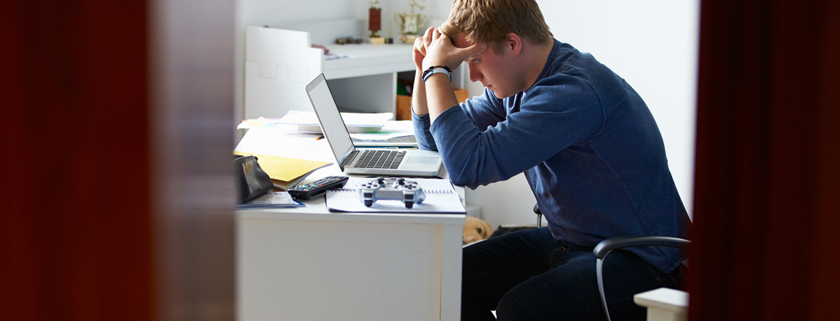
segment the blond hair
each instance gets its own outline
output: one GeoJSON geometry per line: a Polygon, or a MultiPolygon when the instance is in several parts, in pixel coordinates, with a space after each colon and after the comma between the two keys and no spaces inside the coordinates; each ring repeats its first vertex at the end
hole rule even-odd
{"type": "Polygon", "coordinates": [[[550,41],[553,37],[535,0],[455,0],[451,8],[449,16],[445,22],[438,29],[452,39],[462,33],[466,34],[466,40],[478,43],[490,44],[496,52],[500,52],[503,42],[506,38],[508,33],[514,33],[536,44],[540,44],[550,41]]]}

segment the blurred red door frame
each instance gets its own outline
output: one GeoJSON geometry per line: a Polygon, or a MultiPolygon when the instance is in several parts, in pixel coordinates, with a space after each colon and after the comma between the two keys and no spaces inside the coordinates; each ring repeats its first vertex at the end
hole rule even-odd
{"type": "Polygon", "coordinates": [[[233,40],[234,3],[226,0],[187,0],[55,1],[34,0],[4,2],[0,15],[0,200],[0,320],[229,320],[234,318],[233,195],[230,155],[233,144],[233,40]]]}
{"type": "Polygon", "coordinates": [[[840,245],[840,214],[835,201],[840,193],[840,83],[840,2],[832,0],[806,1],[742,1],[715,0],[702,2],[700,45],[694,226],[690,236],[694,242],[690,253],[691,269],[689,283],[691,320],[825,320],[836,314],[836,298],[840,297],[840,260],[835,252],[840,245]]]}

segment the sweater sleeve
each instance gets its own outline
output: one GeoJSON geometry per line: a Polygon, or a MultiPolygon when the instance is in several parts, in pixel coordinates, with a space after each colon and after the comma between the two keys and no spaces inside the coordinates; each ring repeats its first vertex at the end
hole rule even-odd
{"type": "Polygon", "coordinates": [[[440,115],[429,128],[453,183],[473,188],[509,178],[541,163],[565,148],[584,140],[598,131],[604,120],[604,111],[598,94],[587,81],[573,76],[558,76],[540,81],[520,97],[512,97],[505,100],[513,111],[502,120],[485,128],[478,127],[469,117],[469,109],[451,108],[440,115]]]}
{"type": "Polygon", "coordinates": [[[412,123],[414,130],[419,149],[426,150],[437,151],[437,147],[430,131],[430,116],[427,114],[423,116],[419,116],[414,113],[412,108],[411,115],[412,113],[412,123]]]}
{"type": "MultiPolygon", "coordinates": [[[[504,108],[500,100],[496,98],[489,90],[485,90],[484,95],[473,97],[462,103],[449,109],[462,109],[473,125],[482,128],[495,124],[504,119],[504,108]]],[[[430,127],[431,123],[429,115],[419,116],[414,113],[411,108],[412,122],[416,139],[418,143],[418,148],[426,150],[438,151],[434,138],[430,131],[430,127]]]]}

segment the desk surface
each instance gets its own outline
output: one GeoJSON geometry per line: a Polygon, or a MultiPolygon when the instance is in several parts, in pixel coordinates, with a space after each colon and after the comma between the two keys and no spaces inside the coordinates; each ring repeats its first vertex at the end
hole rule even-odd
{"type": "MultiPolygon", "coordinates": [[[[285,157],[331,162],[335,161],[333,157],[328,143],[326,139],[317,139],[321,135],[311,134],[299,134],[301,135],[290,134],[288,127],[266,127],[247,129],[246,133],[235,148],[235,151],[285,157]]],[[[337,168],[337,166],[332,165],[331,168],[337,168]]]]}

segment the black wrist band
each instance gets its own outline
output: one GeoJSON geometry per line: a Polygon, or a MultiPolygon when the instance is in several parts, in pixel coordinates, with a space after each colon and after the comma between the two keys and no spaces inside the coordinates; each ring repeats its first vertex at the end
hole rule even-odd
{"type": "Polygon", "coordinates": [[[438,72],[447,74],[448,77],[451,82],[451,69],[446,66],[431,66],[423,72],[422,77],[424,83],[425,83],[427,78],[436,72],[433,71],[436,69],[442,69],[446,71],[444,72],[438,72]]]}
{"type": "Polygon", "coordinates": [[[432,75],[438,73],[445,74],[448,76],[450,83],[451,81],[451,73],[452,72],[448,71],[448,68],[442,67],[431,67],[423,73],[422,78],[422,79],[425,85],[426,80],[432,75]]]}
{"type": "Polygon", "coordinates": [[[445,66],[430,66],[425,72],[424,70],[424,74],[435,68],[442,68],[449,72],[450,73],[452,73],[452,70],[448,67],[444,65],[445,66]]]}

